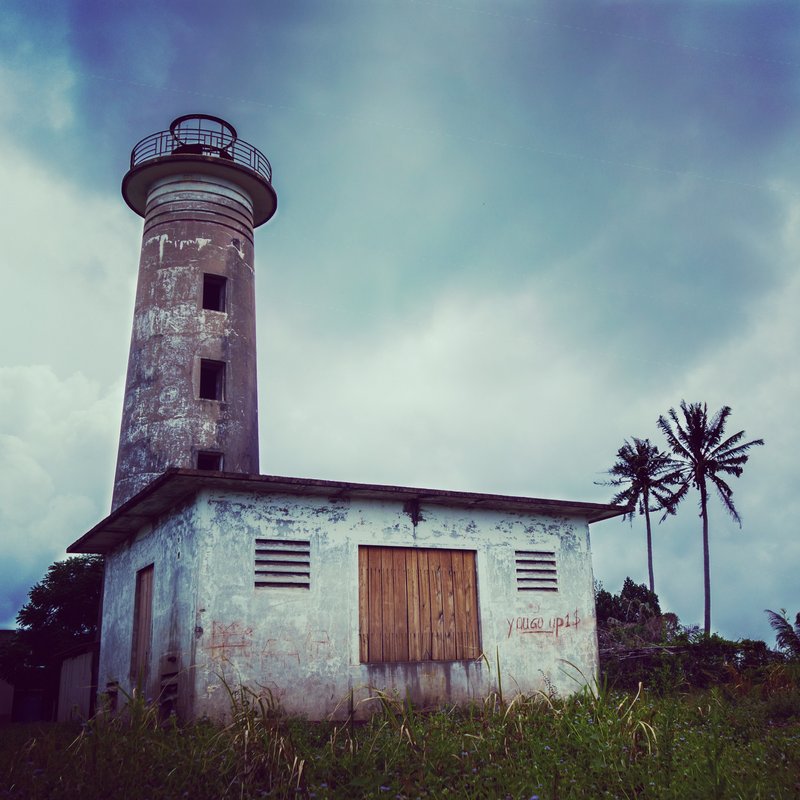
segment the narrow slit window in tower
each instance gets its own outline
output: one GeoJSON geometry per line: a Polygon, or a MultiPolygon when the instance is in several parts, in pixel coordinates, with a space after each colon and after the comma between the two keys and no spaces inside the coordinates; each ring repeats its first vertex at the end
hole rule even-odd
{"type": "Polygon", "coordinates": [[[207,451],[199,451],[197,454],[197,470],[223,471],[223,454],[219,452],[207,451]]]}
{"type": "Polygon", "coordinates": [[[201,399],[207,399],[220,401],[224,399],[224,390],[225,366],[224,362],[201,359],[200,366],[200,376],[199,395],[201,399]]]}
{"type": "Polygon", "coordinates": [[[203,286],[202,307],[207,310],[222,312],[226,312],[226,287],[227,279],[223,276],[208,273],[204,273],[203,278],[203,286]]]}

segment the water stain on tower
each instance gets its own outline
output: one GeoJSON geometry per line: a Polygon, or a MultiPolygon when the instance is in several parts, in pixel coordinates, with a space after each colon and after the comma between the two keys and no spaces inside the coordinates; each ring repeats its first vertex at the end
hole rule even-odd
{"type": "Polygon", "coordinates": [[[259,472],[253,230],[274,216],[277,204],[269,162],[258,149],[238,139],[235,128],[220,118],[199,114],[176,118],[167,130],[146,137],[133,148],[130,168],[121,185],[126,204],[145,219],[112,506],[114,510],[171,467],[255,474],[259,472]]]}

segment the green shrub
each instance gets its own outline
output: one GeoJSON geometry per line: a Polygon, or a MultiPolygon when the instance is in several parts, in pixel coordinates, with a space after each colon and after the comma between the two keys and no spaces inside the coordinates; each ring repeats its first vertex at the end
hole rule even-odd
{"type": "Polygon", "coordinates": [[[786,656],[769,649],[764,641],[745,639],[733,642],[715,634],[705,637],[696,626],[681,627],[675,614],[661,612],[658,597],[643,584],[638,585],[626,577],[619,595],[610,594],[598,583],[595,593],[600,653],[600,672],[603,680],[612,688],[634,692],[640,684],[661,694],[689,689],[709,689],[718,685],[744,689],[775,680],[775,666],[787,663],[786,656]]]}

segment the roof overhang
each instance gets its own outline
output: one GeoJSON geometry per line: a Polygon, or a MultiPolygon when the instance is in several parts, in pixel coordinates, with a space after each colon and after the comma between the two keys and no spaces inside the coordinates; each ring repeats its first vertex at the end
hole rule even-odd
{"type": "Polygon", "coordinates": [[[143,527],[203,490],[326,497],[333,500],[366,499],[503,511],[551,516],[584,518],[590,524],[627,513],[630,509],[624,506],[491,494],[289,477],[215,472],[173,468],[162,474],[67,548],[68,553],[107,553],[124,543],[143,527]]]}

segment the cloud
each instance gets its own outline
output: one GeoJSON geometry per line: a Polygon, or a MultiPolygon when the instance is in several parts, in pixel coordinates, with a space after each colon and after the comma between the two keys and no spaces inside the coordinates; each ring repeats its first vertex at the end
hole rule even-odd
{"type": "Polygon", "coordinates": [[[49,134],[67,132],[74,122],[73,98],[76,81],[64,44],[65,29],[63,25],[61,9],[54,7],[47,26],[31,25],[22,12],[13,8],[13,4],[6,4],[0,26],[0,41],[4,58],[0,62],[0,124],[13,124],[17,132],[35,136],[42,128],[49,134]]]}
{"type": "Polygon", "coordinates": [[[0,235],[4,242],[4,262],[11,267],[4,276],[4,295],[15,300],[4,305],[4,321],[8,330],[19,332],[15,337],[5,337],[0,347],[0,362],[10,364],[48,363],[63,373],[79,365],[85,373],[111,382],[124,370],[134,291],[140,226],[117,197],[96,193],[42,167],[8,138],[8,131],[0,130],[0,148],[5,153],[0,165],[0,185],[9,187],[6,207],[0,219],[0,235]]]}
{"type": "MultiPolygon", "coordinates": [[[[468,293],[439,296],[431,307],[385,330],[375,339],[340,338],[315,341],[285,318],[269,319],[264,340],[269,346],[263,356],[261,395],[266,412],[261,415],[264,438],[264,467],[272,471],[275,453],[281,453],[287,470],[360,480],[442,485],[448,488],[535,492],[566,483],[558,480],[569,470],[552,455],[565,449],[564,435],[593,403],[591,388],[597,369],[586,355],[570,354],[560,347],[557,329],[570,323],[546,308],[532,288],[510,297],[504,293],[479,296],[468,293]],[[494,464],[499,457],[505,461],[500,469],[494,464]]],[[[565,485],[578,484],[574,476],[565,485]]]]}
{"type": "MultiPolygon", "coordinates": [[[[798,255],[794,207],[788,199],[783,206],[784,231],[769,248],[778,284],[740,311],[733,332],[687,352],[655,353],[647,360],[619,356],[604,337],[589,338],[581,331],[581,306],[553,300],[552,284],[535,275],[514,290],[477,291],[472,287],[432,295],[404,318],[391,321],[369,338],[339,332],[323,337],[272,303],[261,315],[260,382],[263,472],[597,501],[608,500],[609,490],[597,486],[623,439],[635,435],[661,443],[655,419],[682,399],[707,401],[711,409],[732,405],[730,432],[744,428],[749,438],[765,437],[768,446],[755,450],[742,478],[733,482],[736,502],[744,521],[743,532],[712,502],[713,621],[728,636],[749,635],[772,639],[762,608],[790,604],[794,578],[790,566],[800,559],[790,528],[800,512],[794,489],[800,480],[796,459],[799,435],[785,423],[793,417],[800,381],[791,368],[800,331],[795,310],[800,302],[800,279],[791,266],[798,255]]],[[[702,618],[702,558],[696,497],[690,497],[676,517],[655,528],[656,580],[664,604],[689,624],[702,618]]],[[[616,592],[625,576],[646,580],[643,522],[610,521],[593,527],[595,574],[616,592]]]]}
{"type": "Polygon", "coordinates": [[[119,425],[120,387],[108,389],[76,372],[61,380],[48,365],[20,367],[0,367],[0,528],[3,532],[4,552],[0,574],[4,589],[0,606],[0,625],[9,625],[32,583],[40,579],[47,565],[64,554],[65,548],[107,513],[114,465],[115,443],[119,425]]]}
{"type": "MultiPolygon", "coordinates": [[[[770,244],[770,256],[778,266],[779,284],[750,304],[735,331],[667,378],[659,396],[649,396],[653,412],[677,406],[681,400],[707,402],[712,411],[729,404],[733,410],[727,429],[730,434],[745,429],[746,441],[763,437],[766,446],[753,449],[741,479],[731,478],[735,503],[743,522],[741,530],[722,510],[712,491],[710,528],[712,584],[712,618],[714,626],[727,636],[749,636],[774,641],[762,609],[789,606],[796,600],[796,567],[800,560],[800,543],[794,534],[800,506],[796,490],[800,477],[796,454],[800,446],[800,433],[793,421],[800,392],[800,379],[795,368],[800,325],[796,310],[800,304],[800,277],[795,266],[800,256],[800,202],[783,194],[783,229],[770,244]]],[[[690,495],[676,519],[671,518],[654,531],[657,591],[662,591],[662,603],[678,613],[686,621],[699,621],[702,614],[701,532],[696,493],[690,495]]],[[[607,586],[620,586],[628,560],[617,563],[617,554],[636,548],[644,559],[642,523],[634,521],[633,532],[612,521],[599,525],[594,536],[596,569],[599,575],[609,575],[607,586]]]]}
{"type": "MultiPolygon", "coordinates": [[[[247,26],[180,2],[166,16],[149,0],[120,24],[111,8],[94,2],[47,9],[17,3],[0,20],[0,185],[8,188],[2,218],[6,336],[0,342],[0,399],[5,518],[15,596],[40,576],[55,553],[106,513],[112,474],[141,228],[116,191],[131,144],[198,106],[228,118],[273,160],[280,206],[277,218],[257,234],[262,470],[290,474],[593,500],[609,497],[599,481],[625,436],[656,436],[655,418],[683,398],[733,406],[732,426],[767,440],[734,488],[745,531],[718,515],[713,518],[714,621],[729,635],[770,634],[759,609],[791,604],[797,509],[796,377],[798,221],[791,99],[796,89],[793,12],[761,11],[756,53],[750,19],[682,6],[622,15],[565,2],[533,14],[525,3],[506,3],[491,10],[436,4],[251,4],[247,26]],[[208,43],[198,70],[196,42],[208,43]],[[159,18],[157,34],[139,22],[159,18]],[[130,53],[144,54],[132,74],[130,53]]],[[[698,522],[693,501],[656,531],[656,577],[666,605],[691,622],[702,614],[698,522]]],[[[642,526],[610,521],[593,528],[596,573],[616,592],[626,574],[645,579],[642,526]]]]}

